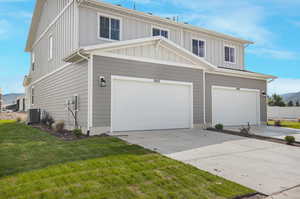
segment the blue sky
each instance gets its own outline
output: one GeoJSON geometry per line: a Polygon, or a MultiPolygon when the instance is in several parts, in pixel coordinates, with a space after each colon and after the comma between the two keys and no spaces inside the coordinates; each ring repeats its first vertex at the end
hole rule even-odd
{"type": "MultiPolygon", "coordinates": [[[[256,43],[247,47],[246,52],[246,66],[248,70],[270,74],[278,76],[280,78],[269,85],[269,93],[283,93],[300,91],[300,25],[300,0],[212,0],[208,1],[204,0],[159,0],[135,0],[137,10],[151,12],[155,15],[166,17],[179,16],[180,21],[184,21],[196,25],[246,39],[252,40],[256,43]]],[[[29,71],[29,55],[24,50],[35,0],[0,0],[0,70],[0,88],[2,88],[4,93],[19,92],[23,92],[22,83],[24,75],[29,71]]],[[[126,7],[133,8],[133,0],[105,0],[115,4],[121,4],[126,7]]]]}

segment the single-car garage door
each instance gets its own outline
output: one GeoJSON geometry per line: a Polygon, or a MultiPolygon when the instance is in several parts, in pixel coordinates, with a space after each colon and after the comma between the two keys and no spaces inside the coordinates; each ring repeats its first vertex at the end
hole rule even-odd
{"type": "Polygon", "coordinates": [[[249,89],[244,89],[240,88],[240,89],[230,87],[226,87],[212,86],[212,121],[213,125],[220,123],[224,125],[247,125],[249,121],[250,125],[256,125],[260,124],[260,94],[259,90],[249,89]]]}
{"type": "Polygon", "coordinates": [[[116,76],[112,76],[112,84],[111,119],[112,131],[123,131],[144,130],[165,129],[188,128],[192,128],[193,120],[193,87],[192,83],[185,82],[165,81],[162,80],[158,81],[151,79],[135,78],[116,76]]]}

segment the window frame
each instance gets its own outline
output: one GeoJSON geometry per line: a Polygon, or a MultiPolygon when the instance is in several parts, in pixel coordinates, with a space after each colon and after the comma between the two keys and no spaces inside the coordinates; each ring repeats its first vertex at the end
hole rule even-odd
{"type": "Polygon", "coordinates": [[[49,34],[48,39],[48,61],[49,61],[53,60],[54,46],[54,38],[53,34],[49,34]]]}
{"type": "MultiPolygon", "coordinates": [[[[207,49],[206,51],[207,48],[207,44],[206,46],[207,42],[206,44],[206,39],[198,38],[192,38],[191,41],[191,52],[195,55],[201,58],[206,58],[207,49]],[[204,42],[204,56],[203,57],[199,56],[199,48],[198,49],[198,54],[196,54],[198,55],[194,54],[193,49],[193,40],[197,40],[199,42],[200,41],[204,42]]],[[[199,47],[199,45],[197,46],[199,47]]]]}
{"type": "MultiPolygon", "coordinates": [[[[224,62],[230,64],[236,64],[237,54],[236,55],[237,51],[236,53],[236,47],[232,45],[229,45],[225,44],[223,49],[224,55],[224,62]],[[226,47],[231,48],[235,49],[234,50],[234,62],[228,61],[226,61],[226,50],[225,49],[226,47]]],[[[230,50],[229,53],[229,57],[231,57],[230,54],[230,50]]]]}
{"type": "Polygon", "coordinates": [[[101,13],[97,13],[97,24],[98,22],[97,29],[97,38],[101,40],[110,41],[122,41],[122,30],[123,25],[122,18],[114,15],[110,15],[101,13]],[[109,18],[109,38],[105,38],[100,36],[100,17],[102,17],[100,16],[109,18]],[[119,36],[119,40],[117,40],[111,39],[111,19],[114,19],[119,20],[120,25],[119,36]]]}
{"type": "MultiPolygon", "coordinates": [[[[155,36],[153,36],[153,29],[159,29],[160,31],[160,35],[159,36],[164,37],[164,36],[161,35],[161,31],[166,31],[168,33],[168,37],[165,37],[167,39],[171,38],[170,37],[170,30],[166,28],[164,28],[157,26],[152,25],[151,28],[151,37],[156,37],[155,36]]],[[[158,37],[157,35],[156,38],[157,37],[158,37]]]]}

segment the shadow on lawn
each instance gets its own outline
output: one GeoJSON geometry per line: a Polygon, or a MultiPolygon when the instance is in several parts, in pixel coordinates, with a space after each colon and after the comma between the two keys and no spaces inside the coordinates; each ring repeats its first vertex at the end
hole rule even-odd
{"type": "Polygon", "coordinates": [[[85,160],[95,158],[102,158],[110,156],[131,155],[143,155],[150,154],[155,152],[148,150],[136,145],[130,145],[116,138],[110,137],[93,137],[81,140],[73,141],[63,141],[47,133],[29,126],[8,121],[4,122],[0,122],[0,177],[11,175],[22,172],[30,171],[36,169],[40,169],[52,165],[81,160],[85,160]]]}

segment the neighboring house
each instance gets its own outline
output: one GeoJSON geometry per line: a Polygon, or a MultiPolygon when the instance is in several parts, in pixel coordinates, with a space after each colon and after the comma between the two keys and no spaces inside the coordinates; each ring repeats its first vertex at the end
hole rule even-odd
{"type": "Polygon", "coordinates": [[[18,96],[16,100],[17,110],[15,111],[21,112],[25,112],[27,111],[26,104],[26,100],[25,96],[19,96],[19,98],[18,96]]]}
{"type": "Polygon", "coordinates": [[[64,120],[69,128],[74,128],[74,120],[68,108],[71,103],[72,110],[76,110],[79,126],[93,135],[113,131],[148,130],[159,129],[190,128],[203,127],[220,123],[227,125],[245,125],[249,122],[254,125],[264,124],[267,119],[266,100],[267,84],[274,76],[247,71],[244,64],[245,48],[252,42],[194,26],[130,9],[93,0],[37,0],[26,47],[26,51],[31,53],[31,65],[29,74],[24,79],[29,108],[37,108],[47,111],[57,120],[64,120]]]}

